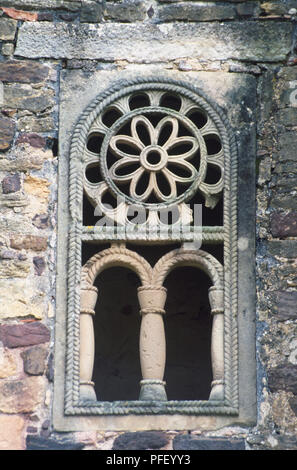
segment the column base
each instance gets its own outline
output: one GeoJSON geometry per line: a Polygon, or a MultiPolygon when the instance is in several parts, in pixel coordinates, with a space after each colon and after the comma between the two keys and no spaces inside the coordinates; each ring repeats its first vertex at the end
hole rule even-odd
{"type": "Polygon", "coordinates": [[[224,398],[224,381],[222,380],[216,380],[211,383],[211,390],[209,398],[209,400],[223,400],[224,398]]]}
{"type": "Polygon", "coordinates": [[[145,379],[140,382],[141,388],[139,399],[139,400],[144,401],[167,401],[167,395],[165,389],[165,385],[167,384],[163,381],[155,379],[156,380],[150,379],[145,379]]]}
{"type": "Polygon", "coordinates": [[[83,382],[81,380],[80,385],[80,399],[84,401],[97,401],[97,399],[94,387],[94,382],[89,381],[83,382]]]}

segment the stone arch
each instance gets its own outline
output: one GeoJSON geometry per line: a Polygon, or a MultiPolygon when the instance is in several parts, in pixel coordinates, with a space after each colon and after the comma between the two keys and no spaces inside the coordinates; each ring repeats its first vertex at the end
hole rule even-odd
{"type": "Polygon", "coordinates": [[[98,253],[89,259],[82,268],[81,277],[80,316],[80,397],[85,400],[96,401],[96,396],[92,379],[94,363],[95,343],[93,321],[92,316],[96,314],[94,309],[97,301],[98,291],[93,284],[96,278],[102,271],[111,267],[125,267],[134,271],[139,277],[143,287],[150,284],[152,269],[148,262],[143,257],[119,244],[114,244],[109,248],[98,253]]]}
{"type": "Polygon", "coordinates": [[[196,267],[204,271],[210,278],[213,284],[208,291],[209,300],[211,308],[211,313],[213,317],[213,321],[211,339],[211,356],[213,376],[211,393],[209,399],[214,400],[220,400],[224,398],[224,300],[223,277],[223,267],[219,261],[213,256],[202,250],[191,250],[177,249],[170,252],[162,257],[156,264],[153,269],[153,275],[154,285],[158,288],[163,285],[164,280],[169,273],[176,268],[182,266],[187,266],[196,267]]]}
{"type": "Polygon", "coordinates": [[[152,277],[152,269],[149,263],[144,258],[133,251],[129,250],[122,245],[115,244],[110,248],[106,249],[98,253],[89,259],[82,268],[81,279],[82,290],[92,286],[97,276],[104,270],[110,267],[116,266],[121,267],[126,267],[134,271],[139,277],[143,286],[149,285],[152,277]]]}
{"type": "Polygon", "coordinates": [[[202,250],[190,250],[178,249],[171,251],[162,257],[155,265],[153,269],[152,279],[156,286],[161,286],[163,283],[167,275],[174,269],[179,266],[188,266],[200,268],[210,277],[214,287],[221,290],[223,287],[223,267],[215,257],[202,250]]]}

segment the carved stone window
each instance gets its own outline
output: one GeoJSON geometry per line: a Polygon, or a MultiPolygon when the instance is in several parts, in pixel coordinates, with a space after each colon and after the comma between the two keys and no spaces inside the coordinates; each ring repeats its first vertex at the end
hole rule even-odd
{"type": "MultiPolygon", "coordinates": [[[[68,228],[63,231],[60,252],[61,258],[65,247],[68,253],[67,278],[67,291],[59,294],[65,301],[63,347],[57,346],[57,358],[63,356],[63,365],[57,373],[57,382],[66,387],[61,411],[61,397],[55,399],[60,410],[57,427],[69,429],[80,429],[75,418],[91,419],[95,427],[125,429],[124,417],[133,416],[137,422],[136,428],[142,428],[138,417],[151,416],[148,428],[161,427],[159,417],[175,417],[175,428],[193,428],[199,416],[233,417],[240,420],[239,387],[239,357],[242,353],[238,344],[238,237],[237,227],[238,175],[238,155],[234,132],[222,110],[200,90],[188,83],[166,79],[137,78],[114,84],[95,98],[83,111],[72,134],[69,155],[69,185],[62,197],[69,205],[60,210],[60,220],[67,211],[68,228]],[[211,365],[209,393],[201,399],[194,389],[184,398],[172,399],[164,377],[167,354],[165,329],[167,290],[165,282],[181,268],[192,268],[194,279],[199,279],[198,294],[209,302],[208,329],[209,361],[211,365]],[[100,397],[100,379],[94,365],[100,334],[100,303],[103,272],[115,268],[125,268],[136,274],[135,293],[138,299],[140,315],[138,355],[142,377],[131,396],[136,398],[125,400],[109,399],[107,393],[100,397]],[[203,273],[208,282],[200,281],[199,273],[203,273]],[[176,417],[188,417],[181,425],[176,417]],[[117,419],[117,424],[110,424],[110,416],[117,419]],[[154,256],[145,256],[148,249],[154,256]]],[[[117,298],[116,282],[111,295],[117,298]]]]}

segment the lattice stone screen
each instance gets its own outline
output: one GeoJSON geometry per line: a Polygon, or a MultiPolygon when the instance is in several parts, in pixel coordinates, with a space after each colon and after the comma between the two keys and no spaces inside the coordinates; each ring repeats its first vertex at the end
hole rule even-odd
{"type": "MultiPolygon", "coordinates": [[[[74,76],[65,78],[65,107],[60,115],[65,118],[60,131],[65,137],[60,147],[60,173],[59,246],[58,259],[61,269],[57,292],[58,300],[56,353],[55,420],[57,429],[85,429],[89,426],[100,429],[154,429],[174,425],[176,429],[194,428],[204,419],[214,427],[225,421],[253,421],[255,389],[253,327],[253,286],[249,263],[245,264],[245,275],[242,270],[244,257],[251,255],[253,237],[249,221],[241,226],[238,222],[238,205],[251,214],[253,206],[250,195],[245,201],[239,196],[238,175],[246,174],[246,184],[253,185],[253,164],[250,157],[254,139],[252,117],[236,119],[240,126],[236,129],[231,126],[226,112],[193,81],[183,81],[160,76],[131,78],[125,76],[104,86],[108,76],[102,74],[103,80],[86,81],[92,90],[84,91],[80,113],[75,107],[73,114],[79,116],[75,125],[65,119],[73,101],[68,94],[74,76]],[[168,274],[181,266],[191,266],[206,273],[212,283],[208,293],[212,317],[211,350],[212,382],[208,400],[168,400],[164,378],[166,358],[166,338],[163,319],[166,314],[167,291],[164,282],[168,274]],[[95,343],[93,317],[100,314],[100,293],[94,283],[103,271],[114,266],[126,267],[136,273],[141,283],[137,290],[141,320],[139,336],[139,355],[142,377],[139,386],[139,399],[128,401],[101,401],[95,392],[93,378],[95,343]],[[168,244],[169,249],[153,265],[135,250],[127,247],[127,243],[155,247],[168,244]],[[240,319],[239,292],[243,287],[250,298],[246,301],[244,318],[240,319]],[[96,246],[96,252],[86,262],[82,261],[82,244],[96,246]],[[219,261],[207,248],[213,245],[222,246],[223,262],[219,261]],[[238,162],[244,155],[247,160],[238,171],[238,162]],[[244,256],[238,257],[238,231],[241,235],[239,246],[244,256]],[[249,119],[249,132],[240,128],[249,119]],[[241,369],[247,360],[244,377],[241,369]],[[90,208],[95,218],[89,218],[90,208]]],[[[246,80],[251,89],[254,84],[246,80]]]]}

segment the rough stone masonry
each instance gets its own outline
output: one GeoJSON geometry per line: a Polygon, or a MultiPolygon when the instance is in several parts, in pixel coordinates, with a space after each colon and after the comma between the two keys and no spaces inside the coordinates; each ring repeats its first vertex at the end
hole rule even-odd
{"type": "Polygon", "coordinates": [[[47,0],[0,0],[0,343],[0,449],[168,449],[296,449],[297,409],[297,336],[296,313],[297,283],[297,200],[296,196],[297,94],[297,0],[249,1],[233,0],[222,2],[166,0],[47,0]],[[54,357],[55,283],[56,265],[58,140],[60,92],[59,82],[62,70],[79,70],[86,75],[95,70],[116,71],[131,67],[145,67],[156,65],[165,71],[180,71],[186,76],[194,71],[252,75],[257,81],[257,184],[256,251],[255,268],[257,287],[257,424],[252,427],[233,426],[212,431],[198,429],[190,433],[173,430],[138,432],[85,432],[59,433],[52,428],[52,408],[54,357]]]}

